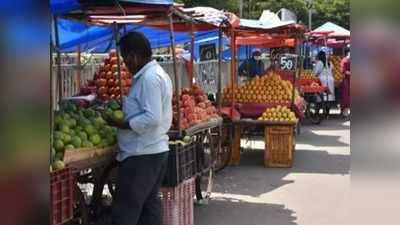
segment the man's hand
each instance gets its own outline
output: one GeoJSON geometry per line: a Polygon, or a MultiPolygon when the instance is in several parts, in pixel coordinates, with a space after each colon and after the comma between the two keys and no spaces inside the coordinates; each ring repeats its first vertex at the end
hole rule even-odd
{"type": "Polygon", "coordinates": [[[119,128],[120,129],[131,129],[128,121],[121,121],[107,120],[108,125],[119,128]]]}

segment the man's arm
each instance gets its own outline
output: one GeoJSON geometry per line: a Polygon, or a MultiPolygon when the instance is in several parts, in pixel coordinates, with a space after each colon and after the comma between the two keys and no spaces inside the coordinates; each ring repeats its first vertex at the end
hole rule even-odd
{"type": "Polygon", "coordinates": [[[158,125],[161,124],[162,112],[162,91],[161,80],[157,75],[152,77],[143,77],[146,79],[144,82],[143,92],[140,97],[141,104],[143,105],[143,113],[140,114],[134,117],[129,119],[129,125],[132,130],[138,133],[144,133],[149,129],[158,125]]]}

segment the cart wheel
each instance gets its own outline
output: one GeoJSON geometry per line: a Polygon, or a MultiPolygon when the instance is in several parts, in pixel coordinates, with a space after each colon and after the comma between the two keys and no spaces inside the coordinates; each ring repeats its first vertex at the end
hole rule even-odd
{"type": "Polygon", "coordinates": [[[225,126],[219,127],[219,132],[218,130],[219,135],[214,137],[217,139],[216,154],[216,161],[213,169],[214,169],[215,174],[216,173],[225,168],[229,163],[231,155],[231,151],[232,147],[231,148],[232,140],[232,133],[231,126],[227,125],[225,126]]]}
{"type": "Polygon", "coordinates": [[[301,124],[299,121],[296,125],[296,135],[300,135],[301,133],[301,124]]]}
{"type": "Polygon", "coordinates": [[[321,108],[317,105],[319,104],[313,103],[309,103],[307,106],[306,112],[308,117],[312,123],[317,125],[321,123],[323,119],[323,115],[321,113],[321,108]]]}
{"type": "Polygon", "coordinates": [[[213,171],[211,168],[206,174],[208,175],[206,176],[201,174],[196,177],[195,180],[195,189],[196,199],[198,203],[202,204],[207,203],[211,196],[212,189],[213,185],[213,171]]]}
{"type": "Polygon", "coordinates": [[[107,166],[97,174],[97,178],[94,186],[92,198],[90,202],[91,214],[95,220],[96,224],[102,220],[104,220],[104,212],[108,210],[109,206],[104,205],[103,202],[103,193],[105,185],[108,185],[109,190],[111,195],[111,197],[113,197],[111,193],[114,193],[114,191],[112,183],[113,177],[117,163],[113,162],[107,166]]]}
{"type": "Polygon", "coordinates": [[[199,174],[195,180],[195,185],[196,199],[200,202],[206,201],[210,196],[212,188],[213,168],[216,163],[216,154],[217,148],[215,148],[216,144],[215,144],[217,139],[213,137],[213,136],[210,130],[198,135],[198,145],[203,147],[199,148],[197,154],[199,174]]]}
{"type": "Polygon", "coordinates": [[[74,189],[76,203],[74,207],[74,224],[85,225],[89,225],[89,207],[86,203],[86,201],[84,195],[78,185],[75,185],[75,191],[74,189]]]}

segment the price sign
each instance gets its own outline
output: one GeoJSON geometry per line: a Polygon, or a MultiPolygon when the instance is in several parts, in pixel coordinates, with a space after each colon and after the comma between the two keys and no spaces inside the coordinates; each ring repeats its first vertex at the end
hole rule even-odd
{"type": "Polygon", "coordinates": [[[279,63],[280,61],[280,66],[282,70],[295,70],[297,57],[294,55],[281,55],[280,58],[279,63]]]}
{"type": "Polygon", "coordinates": [[[206,45],[202,45],[198,48],[200,48],[200,61],[205,61],[212,60],[217,58],[216,49],[216,45],[214,44],[204,44],[206,45]]]}

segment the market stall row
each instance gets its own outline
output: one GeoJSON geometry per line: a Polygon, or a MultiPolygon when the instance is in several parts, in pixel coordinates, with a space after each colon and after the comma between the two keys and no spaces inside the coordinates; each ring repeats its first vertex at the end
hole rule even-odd
{"type": "MultiPolygon", "coordinates": [[[[83,94],[98,96],[96,103],[88,105],[86,101],[78,98],[69,98],[78,101],[78,109],[74,103],[62,106],[53,121],[55,129],[52,136],[55,148],[52,155],[54,160],[52,165],[54,181],[57,185],[52,185],[53,200],[60,196],[60,200],[52,208],[52,224],[61,224],[72,218],[71,210],[72,196],[63,196],[66,183],[56,183],[64,178],[63,171],[76,177],[67,179],[74,180],[78,183],[75,189],[78,220],[83,224],[88,224],[92,221],[102,218],[104,207],[102,203],[103,187],[107,185],[112,197],[114,190],[114,173],[115,135],[116,129],[105,124],[106,117],[112,120],[121,120],[124,116],[117,102],[127,93],[132,83],[123,64],[120,59],[117,47],[116,52],[111,52],[95,75],[94,80],[81,90],[83,94]],[[79,187],[89,183],[94,185],[89,205],[79,187]],[[67,166],[64,170],[65,162],[67,166]]],[[[174,81],[175,91],[173,103],[174,107],[174,119],[171,133],[169,165],[164,185],[172,188],[162,188],[165,210],[164,217],[166,224],[176,224],[176,216],[186,216],[179,224],[193,224],[193,211],[188,208],[180,208],[179,202],[184,201],[192,202],[190,187],[194,186],[194,177],[198,177],[196,181],[197,198],[202,198],[201,186],[202,182],[202,174],[208,171],[212,175],[213,159],[216,149],[210,149],[220,146],[218,137],[222,121],[216,115],[216,109],[203,92],[195,85],[181,91],[180,78],[176,71],[174,35],[174,28],[194,32],[194,11],[190,10],[185,12],[179,8],[168,6],[159,6],[127,5],[123,7],[130,15],[135,14],[142,18],[138,20],[125,14],[121,15],[120,8],[113,6],[99,6],[90,4],[85,7],[84,12],[91,12],[82,14],[79,10],[65,15],[66,18],[73,18],[96,24],[111,25],[114,30],[114,37],[117,42],[120,35],[120,27],[116,24],[140,23],[169,29],[174,63],[174,81]],[[171,195],[181,189],[182,196],[176,196],[171,199],[171,195]],[[151,19],[145,20],[149,15],[151,19]]],[[[216,29],[211,23],[197,23],[197,29],[216,29]]],[[[58,38],[56,34],[56,51],[58,38]]],[[[72,187],[68,189],[70,195],[72,187]]]]}
{"type": "MultiPolygon", "coordinates": [[[[198,8],[186,9],[180,6],[138,4],[106,5],[98,5],[89,2],[85,7],[72,11],[62,12],[64,18],[112,28],[115,43],[126,30],[128,24],[138,24],[168,30],[172,49],[174,92],[173,103],[173,127],[169,133],[171,150],[167,174],[162,191],[165,224],[193,224],[193,202],[192,193],[196,193],[197,199],[210,196],[213,172],[222,168],[228,164],[237,165],[240,161],[240,140],[248,136],[262,136],[265,141],[265,167],[290,167],[294,161],[296,127],[299,127],[300,121],[312,111],[304,100],[309,95],[320,95],[322,99],[327,90],[313,77],[302,70],[303,56],[298,47],[304,41],[304,28],[294,22],[277,22],[270,24],[260,24],[253,21],[240,20],[232,14],[206,8],[198,8]],[[212,102],[200,87],[194,83],[194,32],[218,29],[218,85],[216,102],[212,102]],[[271,55],[272,67],[264,74],[241,85],[237,83],[237,48],[244,45],[274,49],[290,49],[294,58],[294,67],[289,71],[278,70],[281,54],[271,55]],[[177,73],[175,43],[175,31],[185,31],[191,34],[191,55],[188,67],[189,87],[182,87],[181,78],[177,73]],[[224,36],[230,38],[230,47],[232,51],[230,85],[224,89],[222,85],[221,69],[224,36]],[[178,208],[179,201],[190,207],[178,208]],[[182,193],[180,196],[173,193],[182,193]]],[[[80,94],[97,97],[95,101],[90,103],[81,99],[69,98],[78,103],[61,105],[59,111],[52,120],[55,128],[52,137],[53,151],[54,188],[62,191],[54,193],[55,198],[65,202],[66,206],[58,202],[54,204],[53,224],[61,224],[71,219],[73,213],[70,209],[73,204],[77,208],[75,218],[85,225],[102,218],[109,207],[103,204],[104,191],[109,192],[112,199],[115,186],[114,156],[116,149],[115,129],[104,122],[108,120],[121,120],[124,116],[121,110],[120,99],[129,92],[129,88],[134,85],[116,47],[104,60],[104,64],[96,71],[93,79],[82,88],[80,94]],[[81,187],[91,183],[95,185],[88,205],[81,187]],[[74,189],[62,187],[71,184],[77,184],[74,189]],[[64,196],[63,189],[69,194],[64,196]],[[71,198],[67,201],[67,195],[71,198]]],[[[58,36],[55,42],[59,60],[58,36]]],[[[61,91],[59,82],[57,86],[61,91]]]]}

